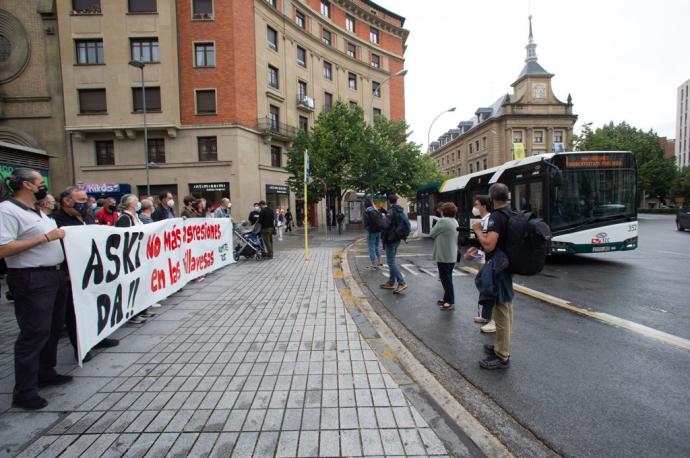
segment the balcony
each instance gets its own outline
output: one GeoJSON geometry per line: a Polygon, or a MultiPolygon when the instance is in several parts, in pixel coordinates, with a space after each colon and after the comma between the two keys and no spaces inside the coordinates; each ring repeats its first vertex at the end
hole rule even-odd
{"type": "Polygon", "coordinates": [[[266,143],[270,142],[272,138],[285,141],[290,141],[298,134],[299,130],[298,128],[282,123],[275,121],[268,117],[257,119],[257,125],[263,136],[266,143]]]}
{"type": "Polygon", "coordinates": [[[315,108],[315,100],[307,96],[303,96],[299,95],[297,97],[297,108],[303,110],[312,112],[315,108]]]}

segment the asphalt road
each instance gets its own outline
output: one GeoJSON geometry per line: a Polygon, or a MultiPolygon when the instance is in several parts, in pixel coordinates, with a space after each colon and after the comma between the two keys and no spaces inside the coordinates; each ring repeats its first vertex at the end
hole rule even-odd
{"type": "MultiPolygon", "coordinates": [[[[633,332],[596,321],[522,295],[516,295],[511,368],[504,372],[486,372],[477,367],[483,344],[492,342],[492,336],[482,335],[472,320],[477,312],[475,290],[471,276],[455,276],[456,311],[442,313],[434,303],[443,293],[430,255],[432,244],[428,239],[402,246],[400,259],[410,287],[404,295],[395,296],[377,287],[386,279],[382,273],[371,274],[364,269],[368,263],[365,246],[360,242],[350,253],[349,262],[358,269],[360,283],[369,287],[370,299],[388,311],[395,321],[418,340],[418,344],[408,345],[424,364],[431,364],[427,355],[432,354],[448,366],[449,371],[436,370],[440,381],[467,403],[457,386],[468,381],[557,453],[568,456],[600,457],[643,456],[651,457],[690,456],[690,389],[690,352],[633,332]]],[[[686,278],[690,265],[690,233],[676,233],[672,217],[645,216],[640,219],[640,248],[634,252],[605,254],[550,260],[543,274],[518,281],[543,292],[567,299],[592,310],[608,313],[683,337],[690,336],[690,303],[686,278]]],[[[509,447],[514,441],[500,424],[487,424],[509,447]]],[[[513,448],[517,455],[529,456],[525,451],[513,448]]]]}

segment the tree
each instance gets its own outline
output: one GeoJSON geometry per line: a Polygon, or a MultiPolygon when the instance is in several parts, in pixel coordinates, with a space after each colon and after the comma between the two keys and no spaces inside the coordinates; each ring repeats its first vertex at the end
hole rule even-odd
{"type": "Polygon", "coordinates": [[[671,194],[675,197],[680,197],[685,199],[685,203],[690,202],[690,167],[686,167],[678,173],[674,182],[672,188],[671,194]]]}
{"type": "Polygon", "coordinates": [[[639,168],[638,174],[639,188],[644,190],[648,194],[659,199],[661,201],[665,200],[669,193],[671,185],[676,181],[676,177],[678,173],[674,159],[659,157],[642,164],[639,168]]]}

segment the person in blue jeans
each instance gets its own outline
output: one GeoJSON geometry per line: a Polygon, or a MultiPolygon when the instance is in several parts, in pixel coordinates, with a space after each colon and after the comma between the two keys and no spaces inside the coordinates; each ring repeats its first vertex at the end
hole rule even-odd
{"type": "Polygon", "coordinates": [[[382,235],[383,243],[390,274],[388,282],[381,285],[381,288],[393,290],[393,294],[398,294],[405,290],[408,286],[404,277],[401,272],[396,259],[397,251],[401,241],[406,239],[409,234],[411,229],[409,221],[402,207],[397,204],[398,197],[394,194],[388,196],[389,210],[387,214],[382,235]]]}
{"type": "Polygon", "coordinates": [[[367,267],[370,270],[376,270],[380,268],[380,257],[381,259],[380,249],[381,243],[382,217],[379,212],[373,204],[371,200],[367,198],[364,202],[365,208],[363,221],[365,229],[367,233],[368,252],[370,257],[371,265],[367,267]]]}

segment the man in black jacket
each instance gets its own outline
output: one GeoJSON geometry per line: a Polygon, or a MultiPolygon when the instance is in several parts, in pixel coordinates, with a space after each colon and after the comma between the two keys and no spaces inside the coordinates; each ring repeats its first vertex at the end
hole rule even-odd
{"type": "MultiPolygon", "coordinates": [[[[70,186],[59,195],[60,209],[53,213],[53,218],[56,222],[59,228],[67,226],[75,226],[96,224],[96,221],[89,207],[88,202],[87,193],[76,186],[70,186]]],[[[70,284],[68,281],[68,287],[65,317],[65,323],[69,339],[74,349],[75,358],[78,358],[77,345],[77,335],[75,309],[70,284]]],[[[117,346],[120,340],[108,338],[105,338],[97,344],[95,348],[104,348],[117,346]]],[[[89,351],[84,357],[84,362],[88,361],[93,357],[89,351]]],[[[63,269],[68,273],[66,259],[63,265],[63,269]]]]}
{"type": "Polygon", "coordinates": [[[275,215],[273,210],[267,206],[266,201],[260,201],[259,206],[261,209],[258,217],[258,221],[261,225],[261,234],[267,250],[267,259],[273,259],[273,234],[275,225],[275,215]]]}
{"type": "Polygon", "coordinates": [[[160,204],[152,214],[152,218],[155,222],[167,219],[175,218],[174,207],[174,201],[171,193],[167,191],[162,191],[159,195],[160,204]]]}

